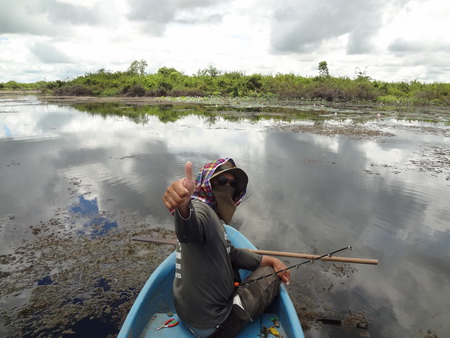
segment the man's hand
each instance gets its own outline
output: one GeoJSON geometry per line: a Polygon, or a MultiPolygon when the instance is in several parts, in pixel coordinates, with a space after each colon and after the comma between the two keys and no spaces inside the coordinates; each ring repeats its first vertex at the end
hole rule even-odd
{"type": "Polygon", "coordinates": [[[195,189],[195,183],[192,172],[192,162],[186,162],[185,167],[185,177],[170,184],[162,198],[164,205],[170,210],[178,209],[182,217],[187,218],[189,217],[189,210],[188,205],[190,201],[192,195],[195,189]]]}
{"type": "MultiPolygon", "coordinates": [[[[275,257],[271,256],[263,255],[260,266],[272,266],[275,271],[275,272],[283,270],[287,268],[287,267],[282,261],[275,257]]],[[[277,275],[282,281],[288,285],[289,285],[290,279],[290,271],[288,270],[284,270],[286,271],[280,272],[277,275]]]]}

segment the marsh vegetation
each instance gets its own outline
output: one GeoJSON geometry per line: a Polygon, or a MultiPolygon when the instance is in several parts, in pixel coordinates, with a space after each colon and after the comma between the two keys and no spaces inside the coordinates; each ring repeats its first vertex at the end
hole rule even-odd
{"type": "Polygon", "coordinates": [[[286,74],[277,73],[268,75],[256,74],[247,74],[242,71],[233,71],[223,72],[212,66],[200,70],[195,74],[189,75],[170,67],[163,67],[153,74],[146,73],[147,61],[134,61],[126,71],[111,72],[105,69],[86,73],[73,79],[50,81],[41,81],[30,84],[19,83],[12,81],[0,84],[0,90],[37,90],[44,94],[62,96],[88,96],[107,97],[116,96],[139,97],[232,97],[249,98],[322,100],[332,102],[375,102],[385,104],[410,105],[450,105],[450,83],[425,83],[418,81],[386,82],[373,79],[363,70],[356,68],[352,76],[337,77],[332,75],[325,60],[319,63],[317,76],[303,76],[292,73],[286,74]]]}

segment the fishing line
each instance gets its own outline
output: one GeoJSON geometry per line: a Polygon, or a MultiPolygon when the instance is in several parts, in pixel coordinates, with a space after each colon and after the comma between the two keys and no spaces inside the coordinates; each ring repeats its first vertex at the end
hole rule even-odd
{"type": "Polygon", "coordinates": [[[253,283],[258,281],[278,274],[278,273],[286,271],[291,269],[300,267],[302,265],[310,263],[314,263],[314,261],[319,260],[326,257],[331,257],[335,254],[342,251],[347,250],[352,250],[352,246],[348,246],[334,251],[303,262],[286,268],[267,275],[251,280],[241,283],[235,282],[234,285],[235,287],[239,287],[253,283]]]}

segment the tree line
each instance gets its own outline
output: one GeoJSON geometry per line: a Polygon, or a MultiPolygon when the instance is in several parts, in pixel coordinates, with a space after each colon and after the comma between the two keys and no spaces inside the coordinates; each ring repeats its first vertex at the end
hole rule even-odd
{"type": "Polygon", "coordinates": [[[209,96],[230,97],[244,97],[272,99],[292,99],[342,101],[368,101],[384,103],[450,105],[450,83],[424,83],[416,80],[408,82],[387,82],[375,80],[368,76],[365,70],[355,69],[354,77],[335,77],[330,74],[326,60],[318,64],[318,75],[308,77],[292,74],[280,74],[270,75],[254,74],[248,75],[241,71],[223,72],[212,66],[199,70],[196,74],[188,75],[173,68],[163,67],[153,74],[146,74],[147,63],[145,60],[137,60],[132,62],[126,71],[111,72],[104,69],[88,73],[70,80],[42,81],[31,84],[25,84],[12,81],[5,83],[0,83],[0,89],[13,90],[39,90],[42,94],[68,96],[140,96],[159,97],[164,96],[183,97],[192,96],[205,97],[209,96]]]}

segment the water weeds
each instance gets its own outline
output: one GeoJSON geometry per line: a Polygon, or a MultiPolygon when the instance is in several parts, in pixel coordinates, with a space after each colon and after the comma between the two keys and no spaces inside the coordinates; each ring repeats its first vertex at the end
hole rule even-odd
{"type": "Polygon", "coordinates": [[[67,231],[61,236],[54,233],[54,224],[59,224],[53,218],[32,228],[35,238],[16,249],[13,255],[2,255],[0,262],[12,268],[10,272],[3,272],[0,284],[0,298],[13,300],[29,291],[31,297],[21,306],[13,306],[13,301],[4,305],[8,310],[1,313],[2,320],[12,326],[22,335],[39,336],[60,336],[77,328],[86,320],[97,320],[105,324],[105,332],[112,334],[117,333],[119,328],[139,291],[154,268],[170,253],[171,247],[135,243],[130,241],[131,236],[143,234],[162,237],[175,236],[171,231],[158,228],[148,229],[151,227],[134,216],[128,218],[128,222],[134,222],[132,229],[114,229],[101,237],[93,238],[86,234],[82,235],[67,231]]]}

